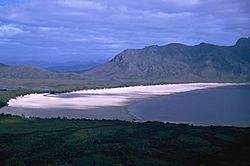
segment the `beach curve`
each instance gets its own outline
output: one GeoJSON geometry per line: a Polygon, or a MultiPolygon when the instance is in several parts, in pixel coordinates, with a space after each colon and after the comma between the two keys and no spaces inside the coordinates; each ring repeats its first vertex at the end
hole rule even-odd
{"type": "Polygon", "coordinates": [[[135,120],[136,118],[128,112],[127,108],[131,105],[138,102],[154,98],[155,97],[164,96],[178,93],[204,89],[221,87],[235,85],[242,85],[242,83],[189,83],[187,84],[175,84],[155,85],[143,86],[125,87],[115,88],[84,90],[76,91],[67,93],[57,94],[49,94],[45,93],[41,94],[31,94],[23,96],[18,97],[9,101],[7,106],[0,109],[0,113],[3,113],[15,115],[21,115],[27,117],[31,116],[36,117],[46,118],[59,117],[76,118],[97,119],[110,119],[131,120],[135,120]]]}

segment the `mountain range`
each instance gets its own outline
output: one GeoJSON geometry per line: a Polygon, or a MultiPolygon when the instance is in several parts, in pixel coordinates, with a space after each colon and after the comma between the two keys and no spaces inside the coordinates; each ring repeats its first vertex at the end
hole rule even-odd
{"type": "Polygon", "coordinates": [[[160,46],[154,45],[146,47],[142,49],[127,49],[116,56],[110,61],[93,69],[88,71],[83,74],[86,77],[96,79],[114,79],[120,81],[135,81],[144,83],[145,82],[224,82],[242,82],[250,80],[250,38],[241,38],[232,46],[220,46],[206,43],[202,43],[192,46],[176,43],[160,46]]]}
{"type": "Polygon", "coordinates": [[[79,73],[58,73],[43,69],[26,66],[10,66],[0,63],[0,78],[37,79],[83,79],[95,81],[96,80],[104,80],[108,82],[109,80],[123,82],[154,83],[167,82],[165,83],[174,82],[246,82],[250,81],[250,38],[240,38],[233,46],[220,46],[206,43],[202,43],[192,46],[177,43],[173,43],[162,46],[153,45],[140,49],[128,49],[115,56],[112,60],[87,71],[79,73]]]}

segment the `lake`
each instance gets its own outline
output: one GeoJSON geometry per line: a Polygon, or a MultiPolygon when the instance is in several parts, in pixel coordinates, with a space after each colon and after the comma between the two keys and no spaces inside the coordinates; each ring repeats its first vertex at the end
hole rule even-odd
{"type": "Polygon", "coordinates": [[[140,102],[129,107],[129,113],[133,115],[142,121],[154,121],[152,120],[162,121],[182,123],[189,123],[201,125],[223,125],[246,126],[250,126],[250,85],[243,85],[239,86],[231,86],[216,88],[197,90],[189,92],[181,93],[174,94],[157,98],[157,99],[140,102]]]}

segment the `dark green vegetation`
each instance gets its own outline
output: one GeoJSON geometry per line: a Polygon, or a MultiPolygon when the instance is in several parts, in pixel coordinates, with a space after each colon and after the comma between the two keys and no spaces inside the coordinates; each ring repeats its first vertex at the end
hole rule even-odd
{"type": "Polygon", "coordinates": [[[138,85],[138,82],[128,81],[130,82],[121,82],[110,80],[111,81],[99,80],[95,80],[97,81],[91,80],[84,80],[64,79],[13,79],[15,78],[11,79],[0,78],[0,88],[2,87],[17,88],[26,89],[30,89],[38,91],[44,91],[63,92],[76,91],[74,90],[92,89],[114,87],[120,87],[127,86],[138,85]]]}
{"type": "Polygon", "coordinates": [[[0,115],[0,165],[13,165],[18,163],[18,165],[67,165],[101,166],[120,165],[147,165],[151,166],[156,165],[174,165],[178,166],[185,165],[196,166],[219,165],[228,166],[232,165],[237,166],[246,166],[250,164],[250,128],[221,127],[198,127],[186,125],[165,124],[157,122],[137,123],[133,122],[84,120],[50,119],[36,119],[34,118],[26,119],[19,117],[13,117],[4,115],[0,115]]]}
{"type": "Polygon", "coordinates": [[[7,103],[10,99],[15,98],[19,96],[25,95],[27,94],[34,93],[34,91],[25,89],[16,89],[10,90],[0,89],[0,108],[8,105],[7,104],[7,103]]]}
{"type": "Polygon", "coordinates": [[[172,82],[245,82],[250,80],[250,38],[240,38],[234,46],[220,46],[204,43],[193,46],[189,46],[181,44],[170,44],[163,46],[151,46],[140,49],[128,49],[119,54],[109,62],[83,74],[87,77],[100,78],[107,79],[107,78],[121,81],[134,80],[142,83],[153,82],[163,82],[167,83],[172,82]]]}
{"type": "Polygon", "coordinates": [[[65,91],[71,91],[81,89],[85,89],[85,87],[95,87],[96,85],[96,83],[89,83],[83,80],[62,79],[14,79],[16,78],[9,79],[3,78],[1,79],[0,80],[0,86],[5,86],[23,88],[37,90],[46,90],[65,91]]]}

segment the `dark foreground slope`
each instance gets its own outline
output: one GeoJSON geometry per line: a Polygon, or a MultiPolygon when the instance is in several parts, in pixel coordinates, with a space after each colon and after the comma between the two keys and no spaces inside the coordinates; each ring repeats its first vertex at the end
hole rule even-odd
{"type": "Polygon", "coordinates": [[[12,117],[0,114],[0,165],[33,165],[37,166],[42,165],[60,165],[109,166],[117,165],[136,166],[153,166],[155,165],[162,166],[168,165],[177,166],[187,165],[194,166],[208,165],[215,166],[225,165],[230,166],[246,166],[250,164],[250,160],[249,156],[250,152],[250,128],[221,127],[198,127],[185,125],[165,124],[157,122],[137,123],[133,122],[82,120],[52,119],[26,119],[18,117],[12,117]]]}
{"type": "Polygon", "coordinates": [[[242,82],[250,80],[250,38],[240,38],[234,46],[220,46],[204,43],[193,46],[189,46],[181,44],[171,44],[163,46],[151,46],[140,49],[129,49],[124,51],[119,54],[109,62],[83,74],[87,77],[91,77],[95,79],[113,79],[123,81],[157,82],[215,82],[242,82]]]}

